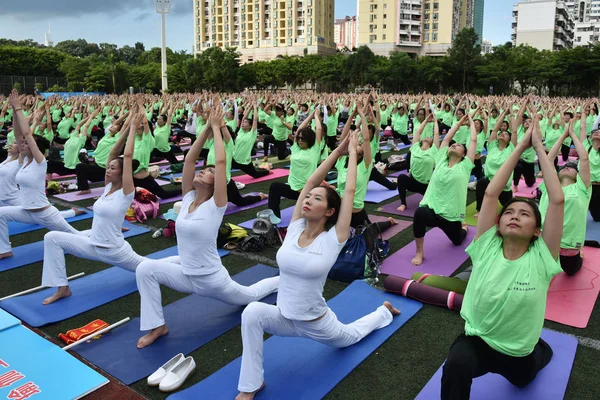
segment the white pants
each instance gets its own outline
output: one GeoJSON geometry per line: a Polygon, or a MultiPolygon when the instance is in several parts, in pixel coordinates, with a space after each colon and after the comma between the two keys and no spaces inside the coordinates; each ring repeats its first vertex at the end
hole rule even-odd
{"type": "MultiPolygon", "coordinates": [[[[20,206],[21,202],[19,197],[13,201],[6,201],[0,200],[0,207],[15,206],[20,206]]],[[[59,212],[64,219],[71,218],[75,216],[76,215],[74,210],[73,209],[69,209],[67,210],[59,211],[59,212]]]]}
{"type": "Polygon", "coordinates": [[[275,277],[264,279],[248,287],[243,286],[232,280],[227,270],[223,266],[219,271],[209,275],[184,275],[178,255],[159,260],[145,260],[138,267],[136,271],[137,284],[141,299],[140,329],[144,331],[156,328],[165,324],[163,313],[160,285],[162,284],[170,288],[183,293],[192,293],[219,300],[225,303],[235,305],[246,305],[252,302],[257,301],[277,291],[279,284],[279,277],[275,277]]]}
{"type": "Polygon", "coordinates": [[[256,302],[248,305],[242,315],[242,334],[243,350],[240,375],[238,386],[239,392],[254,392],[260,388],[264,380],[263,357],[263,341],[265,332],[284,337],[300,337],[312,339],[329,346],[339,348],[347,347],[358,342],[373,331],[387,326],[392,322],[393,317],[390,311],[383,305],[379,307],[373,312],[347,325],[339,322],[334,312],[330,308],[320,320],[310,322],[304,321],[291,320],[284,317],[277,306],[256,302]]]}
{"type": "MultiPolygon", "coordinates": [[[[44,259],[42,281],[43,286],[53,287],[68,286],[65,259],[65,251],[79,258],[103,262],[110,265],[114,265],[134,272],[136,268],[145,258],[136,254],[126,240],[122,247],[108,249],[99,247],[92,245],[88,236],[78,235],[74,235],[70,233],[54,231],[47,233],[44,237],[44,259]]],[[[88,231],[81,233],[90,233],[88,231]]]]}
{"type": "Polygon", "coordinates": [[[7,207],[0,207],[0,253],[6,253],[11,251],[11,245],[9,240],[8,221],[14,221],[31,224],[38,224],[43,226],[52,231],[57,231],[66,232],[74,234],[80,233],[67,222],[56,208],[52,206],[45,210],[40,212],[32,212],[24,209],[20,206],[9,206],[7,207]]]}

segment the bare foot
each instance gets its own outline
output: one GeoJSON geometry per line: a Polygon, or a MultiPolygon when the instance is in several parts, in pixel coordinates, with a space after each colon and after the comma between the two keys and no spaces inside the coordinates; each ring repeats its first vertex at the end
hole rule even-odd
{"type": "Polygon", "coordinates": [[[513,185],[512,188],[513,193],[519,192],[518,191],[518,187],[513,185]]]}
{"type": "Polygon", "coordinates": [[[6,258],[12,257],[13,255],[12,251],[8,252],[0,254],[0,260],[6,258]]]}
{"type": "Polygon", "coordinates": [[[53,303],[60,299],[68,297],[72,294],[70,290],[69,286],[64,286],[58,288],[57,292],[53,295],[47,298],[43,301],[43,305],[48,305],[53,303]]]}
{"type": "Polygon", "coordinates": [[[401,205],[397,208],[397,210],[402,212],[406,210],[407,206],[403,204],[401,205]]]}
{"type": "Polygon", "coordinates": [[[462,225],[462,229],[468,232],[469,225],[467,224],[469,223],[463,222],[462,225]]]}
{"type": "Polygon", "coordinates": [[[263,162],[266,162],[264,163],[268,162],[268,156],[266,156],[263,158],[263,162]]]}
{"type": "Polygon", "coordinates": [[[81,191],[80,191],[76,194],[77,196],[90,194],[91,192],[91,190],[83,190],[81,191]]]}
{"type": "Polygon", "coordinates": [[[473,216],[473,218],[478,218],[479,214],[479,212],[476,212],[473,216]]]}
{"type": "Polygon", "coordinates": [[[253,392],[241,392],[236,396],[235,400],[253,400],[256,394],[265,387],[264,381],[260,388],[253,392]]]}
{"type": "Polygon", "coordinates": [[[86,214],[86,212],[87,211],[83,210],[73,207],[72,209],[75,213],[76,216],[86,214]]]}
{"type": "Polygon", "coordinates": [[[397,316],[401,313],[399,309],[393,307],[393,306],[389,301],[385,301],[383,304],[390,312],[393,316],[397,316]]]}
{"type": "Polygon", "coordinates": [[[388,220],[391,222],[392,226],[396,225],[398,224],[398,220],[397,222],[394,218],[391,217],[388,217],[388,220]]]}
{"type": "Polygon", "coordinates": [[[263,193],[258,193],[258,195],[261,199],[262,200],[266,200],[268,197],[269,196],[263,193]]]}
{"type": "Polygon", "coordinates": [[[150,332],[139,339],[137,344],[137,348],[141,349],[150,345],[159,338],[169,333],[166,324],[151,330],[150,332]]]}
{"type": "Polygon", "coordinates": [[[411,260],[411,264],[417,266],[421,265],[423,261],[424,256],[423,253],[417,253],[413,259],[411,260]]]}
{"type": "Polygon", "coordinates": [[[122,227],[122,232],[126,232],[130,230],[130,228],[122,227]]]}

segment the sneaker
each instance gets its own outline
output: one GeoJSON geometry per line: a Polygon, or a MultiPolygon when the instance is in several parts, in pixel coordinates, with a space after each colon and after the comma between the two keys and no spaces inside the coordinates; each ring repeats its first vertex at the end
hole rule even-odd
{"type": "Polygon", "coordinates": [[[78,190],[78,187],[76,183],[71,183],[67,188],[68,191],[71,191],[78,190]]]}
{"type": "Polygon", "coordinates": [[[476,190],[476,188],[477,182],[470,182],[468,185],[468,189],[471,190],[476,190]]]}
{"type": "Polygon", "coordinates": [[[236,186],[238,190],[240,190],[244,189],[246,185],[242,183],[235,181],[236,186]]]}

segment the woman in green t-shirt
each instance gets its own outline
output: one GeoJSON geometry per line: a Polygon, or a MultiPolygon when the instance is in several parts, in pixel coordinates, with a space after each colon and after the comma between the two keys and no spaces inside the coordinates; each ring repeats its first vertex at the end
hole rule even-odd
{"type": "Polygon", "coordinates": [[[538,372],[546,366],[552,357],[552,349],[540,336],[543,328],[547,293],[551,279],[560,272],[558,260],[563,226],[563,214],[564,196],[552,164],[546,156],[539,128],[539,120],[535,121],[537,128],[528,130],[513,152],[495,175],[486,190],[474,240],[466,250],[473,262],[473,268],[461,308],[461,315],[465,322],[465,331],[453,342],[443,369],[441,384],[441,396],[443,400],[469,398],[473,379],[491,372],[500,374],[516,387],[523,388],[534,380],[538,372]],[[497,209],[498,198],[510,180],[510,176],[522,153],[533,146],[538,155],[549,193],[549,211],[554,216],[541,232],[541,216],[534,201],[515,197],[507,203],[498,216],[497,209]]]}
{"type": "Polygon", "coordinates": [[[406,210],[407,206],[406,197],[407,191],[418,193],[424,195],[434,170],[435,157],[440,146],[439,126],[438,121],[433,114],[429,114],[427,120],[419,126],[413,137],[410,152],[411,155],[409,169],[409,174],[400,174],[398,177],[398,191],[401,204],[397,209],[400,211],[406,210]],[[434,138],[423,138],[421,141],[421,135],[429,122],[434,123],[434,138]]]}
{"type": "Polygon", "coordinates": [[[256,169],[253,164],[251,158],[251,154],[257,138],[258,114],[257,104],[255,104],[253,109],[249,107],[246,109],[242,119],[241,127],[235,139],[235,144],[231,168],[236,168],[241,170],[254,178],[259,178],[270,174],[269,170],[260,168],[256,169]],[[253,111],[253,115],[252,122],[249,118],[249,113],[253,111]]]}
{"type": "MultiPolygon", "coordinates": [[[[567,275],[572,276],[581,269],[583,260],[580,253],[585,241],[588,209],[592,194],[589,156],[580,140],[574,132],[574,121],[572,121],[549,152],[548,159],[553,162],[561,148],[564,141],[568,136],[572,139],[579,156],[579,166],[574,162],[569,162],[559,169],[558,177],[565,197],[563,234],[561,239],[560,258],[561,267],[567,275]]],[[[542,194],[539,207],[542,215],[542,220],[544,225],[549,209],[548,205],[549,201],[547,186],[544,182],[540,187],[542,194]]],[[[581,129],[586,130],[583,123],[581,129]]]]}
{"type": "MultiPolygon", "coordinates": [[[[587,126],[585,136],[583,130],[580,131],[580,139],[588,155],[590,166],[592,189],[592,194],[589,209],[592,217],[595,222],[600,222],[600,130],[598,129],[597,122],[593,122],[596,128],[592,127],[591,132],[591,137],[587,138],[587,126]]],[[[586,119],[585,111],[582,115],[582,120],[586,119]]],[[[596,119],[595,110],[594,112],[594,116],[596,119]]]]}
{"type": "Polygon", "coordinates": [[[473,114],[474,123],[477,136],[476,152],[474,162],[475,167],[473,169],[472,174],[478,179],[482,178],[484,175],[482,160],[481,159],[484,146],[486,140],[487,122],[487,116],[482,114],[484,112],[478,108],[473,114]]]}
{"type": "Polygon", "coordinates": [[[158,116],[153,132],[155,142],[155,146],[150,157],[154,157],[158,159],[166,159],[171,165],[179,163],[169,143],[171,132],[171,125],[170,121],[172,120],[175,109],[175,105],[170,105],[168,109],[168,114],[162,114],[158,116]]]}
{"type": "Polygon", "coordinates": [[[436,167],[433,173],[428,187],[418,209],[415,211],[413,229],[416,245],[416,256],[410,261],[414,265],[421,265],[424,257],[424,238],[427,227],[438,227],[444,232],[454,245],[459,246],[466,239],[468,226],[465,222],[467,187],[474,164],[473,164],[476,148],[476,131],[471,116],[467,114],[462,117],[459,123],[455,125],[445,137],[435,158],[436,167]],[[466,122],[468,117],[470,125],[470,137],[468,149],[463,144],[452,141],[452,140],[459,127],[466,122]]]}
{"type": "Polygon", "coordinates": [[[290,154],[287,149],[288,131],[292,130],[293,126],[285,121],[285,114],[283,105],[278,104],[274,107],[274,111],[271,112],[272,105],[269,104],[264,111],[267,115],[266,122],[267,126],[272,129],[272,135],[265,134],[263,140],[264,152],[264,162],[268,161],[269,151],[271,143],[275,146],[277,153],[278,160],[285,160],[290,154]]]}

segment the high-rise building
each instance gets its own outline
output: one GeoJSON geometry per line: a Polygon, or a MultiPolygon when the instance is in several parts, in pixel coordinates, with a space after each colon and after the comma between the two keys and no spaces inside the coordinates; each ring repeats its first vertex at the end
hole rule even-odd
{"type": "Polygon", "coordinates": [[[477,0],[424,0],[423,37],[423,48],[420,53],[424,55],[441,56],[445,55],[452,44],[456,36],[462,29],[473,27],[474,13],[474,2],[477,0]]]}
{"type": "Polygon", "coordinates": [[[512,37],[513,45],[517,46],[522,44],[526,44],[541,50],[549,50],[553,51],[568,48],[572,48],[573,44],[575,24],[572,15],[564,1],[560,0],[528,0],[514,5],[513,12],[513,32],[512,37]]]}
{"type": "Polygon", "coordinates": [[[45,46],[48,47],[52,47],[54,46],[53,41],[51,37],[51,33],[50,24],[49,22],[49,28],[47,33],[45,33],[45,46]]]}
{"type": "Polygon", "coordinates": [[[241,63],[274,59],[280,56],[300,56],[306,54],[316,54],[327,55],[335,53],[334,30],[334,0],[194,0],[194,33],[195,53],[199,54],[211,47],[235,47],[241,55],[241,63]]]}
{"type": "Polygon", "coordinates": [[[483,39],[481,43],[481,49],[482,49],[481,53],[482,55],[489,54],[493,53],[493,48],[494,46],[492,41],[490,40],[483,39]]]}
{"type": "Polygon", "coordinates": [[[336,48],[340,50],[346,48],[351,50],[357,46],[357,20],[356,16],[347,16],[344,18],[335,20],[334,29],[334,40],[336,44],[336,48]]]}
{"type": "Polygon", "coordinates": [[[600,34],[600,0],[566,0],[565,3],[575,22],[574,46],[586,46],[592,43],[598,42],[600,34]]]}
{"type": "Polygon", "coordinates": [[[473,13],[473,27],[478,36],[479,43],[482,43],[483,35],[484,16],[485,0],[474,0],[473,13]]]}

